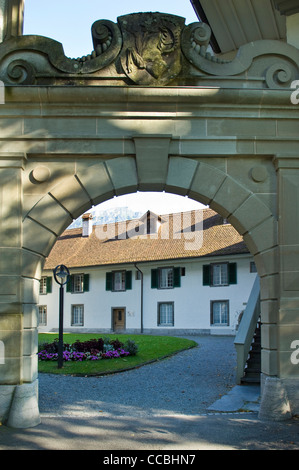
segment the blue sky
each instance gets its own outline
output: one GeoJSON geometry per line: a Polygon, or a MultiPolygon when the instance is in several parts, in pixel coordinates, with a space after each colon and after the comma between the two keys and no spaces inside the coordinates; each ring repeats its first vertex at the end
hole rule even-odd
{"type": "Polygon", "coordinates": [[[102,0],[25,0],[25,19],[24,34],[36,34],[46,36],[56,40],[62,43],[67,56],[75,58],[88,54],[93,50],[90,28],[95,20],[106,19],[116,22],[117,17],[125,14],[143,11],[157,11],[174,14],[186,18],[186,24],[198,21],[190,1],[191,0],[128,0],[124,1],[102,0]]]}
{"type": "MultiPolygon", "coordinates": [[[[126,0],[125,2],[109,0],[54,0],[25,0],[25,15],[24,34],[30,34],[46,36],[61,42],[66,56],[76,58],[90,53],[93,48],[91,36],[91,27],[94,21],[101,19],[106,19],[116,22],[118,16],[143,11],[159,11],[174,14],[186,18],[186,25],[198,21],[190,1],[186,0],[126,0]]],[[[200,204],[181,196],[175,196],[162,193],[138,193],[134,195],[121,196],[101,204],[101,209],[107,209],[112,206],[116,207],[127,206],[137,211],[145,211],[149,209],[156,213],[162,214],[201,208],[200,204]]]]}

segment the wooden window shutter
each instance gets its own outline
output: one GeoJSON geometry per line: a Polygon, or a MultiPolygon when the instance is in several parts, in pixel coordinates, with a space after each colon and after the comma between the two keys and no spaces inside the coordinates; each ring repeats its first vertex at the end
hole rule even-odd
{"type": "Polygon", "coordinates": [[[210,286],[211,284],[211,266],[209,265],[203,265],[203,286],[210,286]]]}
{"type": "Polygon", "coordinates": [[[126,290],[131,290],[132,288],[132,271],[126,271],[125,278],[125,286],[126,290]]]}
{"type": "Polygon", "coordinates": [[[181,268],[176,267],[175,269],[174,267],[173,278],[173,287],[181,287],[181,268]]]}
{"type": "Polygon", "coordinates": [[[106,291],[112,291],[113,285],[113,273],[109,272],[107,272],[106,275],[106,291]]]}
{"type": "Polygon", "coordinates": [[[70,275],[68,278],[66,286],[66,292],[72,292],[73,290],[73,275],[70,275]]]}
{"type": "Polygon", "coordinates": [[[52,277],[47,277],[47,294],[50,293],[52,293],[52,277]]]}
{"type": "Polygon", "coordinates": [[[229,263],[228,268],[229,285],[230,284],[237,284],[237,263],[229,263]]]}
{"type": "Polygon", "coordinates": [[[152,269],[151,272],[151,288],[158,288],[158,270],[156,269],[152,269]]]}
{"type": "Polygon", "coordinates": [[[88,292],[89,290],[89,274],[84,274],[83,283],[83,290],[84,292],[88,292]]]}

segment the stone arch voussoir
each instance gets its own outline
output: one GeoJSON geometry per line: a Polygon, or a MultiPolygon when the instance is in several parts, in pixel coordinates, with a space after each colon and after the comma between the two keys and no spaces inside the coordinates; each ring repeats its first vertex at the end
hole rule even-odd
{"type": "Polygon", "coordinates": [[[264,277],[263,285],[268,285],[265,276],[273,275],[278,272],[277,262],[278,222],[267,205],[255,194],[221,170],[208,164],[191,159],[180,157],[170,157],[166,185],[166,190],[190,197],[200,202],[208,205],[228,220],[243,237],[249,250],[255,258],[259,275],[264,277]]]}
{"type": "MultiPolygon", "coordinates": [[[[82,163],[78,166],[76,174],[66,177],[41,198],[28,213],[23,222],[23,247],[30,251],[46,257],[49,253],[56,239],[71,222],[92,206],[118,195],[134,192],[141,189],[156,190],[162,190],[189,197],[211,207],[228,220],[243,237],[250,251],[257,259],[260,272],[264,275],[274,272],[273,261],[270,267],[267,254],[277,246],[277,222],[268,207],[253,193],[224,172],[213,166],[189,158],[179,157],[168,157],[167,171],[161,175],[155,170],[153,174],[146,173],[148,162],[141,157],[143,148],[148,152],[150,137],[146,138],[138,138],[138,151],[139,157],[119,157],[101,161],[95,160],[86,164],[82,163]]],[[[166,136],[160,139],[155,138],[156,147],[162,149],[162,155],[166,155],[170,139],[166,136]]]]}

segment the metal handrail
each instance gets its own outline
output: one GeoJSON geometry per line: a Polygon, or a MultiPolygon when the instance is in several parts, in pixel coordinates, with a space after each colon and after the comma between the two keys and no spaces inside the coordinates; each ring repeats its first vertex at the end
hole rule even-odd
{"type": "Polygon", "coordinates": [[[256,328],[260,314],[260,280],[258,275],[257,275],[250,294],[248,302],[243,314],[234,342],[237,354],[237,365],[236,378],[237,384],[241,384],[241,379],[244,375],[244,370],[256,328]]]}

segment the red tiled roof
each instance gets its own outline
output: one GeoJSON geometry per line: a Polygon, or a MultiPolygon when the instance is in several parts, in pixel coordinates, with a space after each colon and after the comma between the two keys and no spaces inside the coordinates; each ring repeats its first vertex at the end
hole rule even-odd
{"type": "Polygon", "coordinates": [[[210,256],[224,256],[249,253],[243,239],[230,224],[223,224],[223,218],[209,208],[201,211],[195,211],[159,216],[148,213],[152,220],[162,220],[156,235],[140,235],[140,231],[145,227],[147,218],[142,217],[139,221],[130,221],[101,226],[94,226],[90,237],[82,237],[82,228],[66,230],[58,239],[46,261],[44,269],[53,269],[60,264],[64,264],[70,268],[105,265],[112,265],[139,262],[196,258],[210,256]],[[135,230],[134,225],[142,222],[146,222],[140,227],[139,234],[135,230]],[[199,212],[204,223],[200,224],[199,212]]]}

